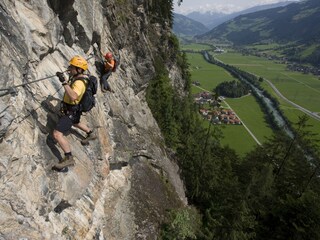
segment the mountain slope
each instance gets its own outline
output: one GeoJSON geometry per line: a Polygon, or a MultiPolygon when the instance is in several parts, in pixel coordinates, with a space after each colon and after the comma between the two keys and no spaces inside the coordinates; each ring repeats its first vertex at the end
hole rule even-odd
{"type": "Polygon", "coordinates": [[[197,12],[192,12],[186,15],[186,17],[187,17],[194,20],[199,22],[206,26],[207,28],[212,29],[211,26],[212,25],[216,23],[214,22],[221,21],[219,20],[225,18],[230,15],[228,14],[216,12],[203,12],[205,13],[197,12]]]}
{"type": "Polygon", "coordinates": [[[319,39],[320,31],[320,1],[316,0],[311,0],[298,3],[293,3],[286,6],[257,12],[240,16],[230,21],[223,24],[203,35],[198,38],[203,39],[212,39],[214,38],[225,39],[239,45],[244,44],[250,44],[258,42],[271,40],[281,42],[290,42],[288,41],[308,43],[319,39]]]}
{"type": "Polygon", "coordinates": [[[179,35],[192,36],[202,34],[208,31],[209,29],[201,23],[187,17],[183,15],[175,13],[174,15],[174,19],[173,30],[175,34],[179,36],[179,35]]]}
{"type": "Polygon", "coordinates": [[[287,2],[282,2],[271,4],[267,4],[253,7],[242,11],[236,12],[229,14],[220,13],[212,12],[207,12],[203,13],[197,12],[192,12],[186,15],[187,17],[199,22],[203,24],[210,29],[212,29],[220,24],[232,19],[238,16],[250,13],[256,12],[273,8],[275,8],[288,5],[289,4],[294,2],[292,1],[285,1],[287,2]]]}

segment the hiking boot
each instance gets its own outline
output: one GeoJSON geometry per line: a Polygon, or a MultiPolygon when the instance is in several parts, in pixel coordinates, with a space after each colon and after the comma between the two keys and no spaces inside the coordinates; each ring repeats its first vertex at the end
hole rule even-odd
{"type": "Polygon", "coordinates": [[[102,87],[101,90],[104,94],[105,93],[108,91],[106,89],[102,87]]]}
{"type": "Polygon", "coordinates": [[[82,146],[83,145],[87,145],[88,144],[90,140],[93,140],[97,138],[96,132],[93,130],[91,132],[87,134],[86,138],[81,141],[82,146]]]}
{"type": "Polygon", "coordinates": [[[112,90],[110,86],[108,86],[106,90],[112,93],[114,93],[114,91],[112,90]]]}
{"type": "Polygon", "coordinates": [[[114,93],[114,91],[110,88],[112,87],[108,86],[106,88],[103,86],[101,86],[101,91],[104,93],[108,92],[109,90],[109,92],[114,93]]]}
{"type": "Polygon", "coordinates": [[[61,161],[61,162],[55,165],[54,168],[58,169],[59,170],[60,170],[64,168],[69,166],[73,166],[75,163],[75,159],[74,161],[73,156],[65,156],[61,161]]]}

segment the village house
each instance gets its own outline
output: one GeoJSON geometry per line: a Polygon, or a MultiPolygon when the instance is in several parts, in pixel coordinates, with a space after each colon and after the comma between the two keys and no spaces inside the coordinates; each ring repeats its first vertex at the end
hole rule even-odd
{"type": "Polygon", "coordinates": [[[207,116],[208,114],[208,110],[206,109],[200,109],[199,112],[200,112],[202,116],[207,116]]]}
{"type": "Polygon", "coordinates": [[[218,116],[213,116],[211,120],[212,123],[215,124],[221,124],[221,122],[218,116]]]}
{"type": "Polygon", "coordinates": [[[226,109],[222,109],[221,112],[221,114],[225,114],[224,115],[228,114],[227,110],[226,109]]]}
{"type": "Polygon", "coordinates": [[[195,95],[194,99],[197,104],[201,104],[202,105],[206,103],[207,103],[211,104],[213,100],[213,95],[210,93],[206,92],[202,92],[195,95]]]}
{"type": "Polygon", "coordinates": [[[234,120],[235,124],[240,125],[241,125],[241,121],[237,118],[235,119],[234,120]]]}
{"type": "Polygon", "coordinates": [[[213,51],[216,53],[224,53],[225,51],[225,50],[221,48],[217,48],[213,51]]]}
{"type": "MultiPolygon", "coordinates": [[[[212,123],[215,124],[222,124],[220,123],[228,124],[232,124],[239,125],[242,123],[241,122],[236,115],[231,109],[217,108],[214,105],[212,109],[207,109],[203,108],[199,109],[199,113],[206,119],[212,123]]],[[[194,99],[197,104],[202,105],[206,103],[210,103],[214,102],[213,96],[211,93],[207,92],[201,92],[196,95],[194,99]]],[[[221,99],[225,99],[222,96],[221,99]]]]}

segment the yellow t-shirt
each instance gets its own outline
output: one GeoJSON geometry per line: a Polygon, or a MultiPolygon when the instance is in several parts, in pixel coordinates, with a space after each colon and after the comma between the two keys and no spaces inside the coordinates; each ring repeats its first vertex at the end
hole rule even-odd
{"type": "Polygon", "coordinates": [[[69,96],[65,93],[63,98],[63,102],[67,103],[68,104],[74,105],[79,104],[80,101],[86,89],[85,81],[79,80],[77,80],[71,84],[71,88],[77,93],[78,97],[76,100],[72,101],[71,100],[69,96]]]}

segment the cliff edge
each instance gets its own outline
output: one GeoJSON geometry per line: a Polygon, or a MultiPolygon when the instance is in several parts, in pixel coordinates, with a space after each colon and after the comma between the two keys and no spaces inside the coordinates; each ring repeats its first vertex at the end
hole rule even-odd
{"type": "MultiPolygon", "coordinates": [[[[0,109],[0,239],[130,239],[157,239],[161,223],[167,210],[187,204],[177,165],[170,158],[164,145],[161,133],[146,102],[145,95],[146,87],[155,74],[154,59],[161,52],[170,51],[168,40],[172,33],[160,11],[155,15],[154,11],[161,2],[147,1],[132,1],[28,0],[3,0],[0,4],[0,60],[1,64],[0,109]],[[121,57],[121,64],[117,71],[108,79],[115,93],[103,93],[98,89],[96,108],[82,116],[82,120],[97,130],[98,139],[83,147],[79,141],[84,137],[81,132],[75,129],[67,136],[77,163],[65,172],[52,171],[52,166],[60,160],[62,153],[52,137],[52,132],[58,119],[57,114],[64,91],[54,73],[66,70],[70,58],[75,55],[81,55],[89,61],[89,73],[99,76],[100,52],[110,51],[121,57]]],[[[184,83],[173,58],[166,63],[173,85],[181,90],[184,83]]]]}

